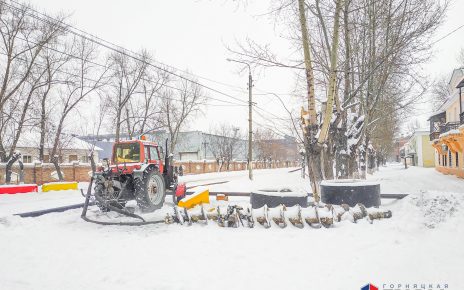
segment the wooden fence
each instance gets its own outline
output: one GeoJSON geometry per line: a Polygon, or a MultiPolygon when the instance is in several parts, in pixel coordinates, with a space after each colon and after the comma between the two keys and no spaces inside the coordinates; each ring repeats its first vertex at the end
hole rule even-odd
{"type": "MultiPolygon", "coordinates": [[[[36,184],[41,185],[44,183],[57,181],[52,178],[51,173],[56,171],[54,165],[50,163],[34,163],[32,164],[24,164],[24,183],[29,184],[36,184]]],[[[64,164],[60,165],[61,170],[64,175],[65,181],[90,181],[90,177],[89,173],[91,170],[90,164],[80,164],[76,162],[72,164],[64,164]]],[[[13,173],[12,178],[12,183],[19,183],[19,168],[18,164],[15,164],[12,169],[13,173]]],[[[0,184],[5,184],[5,169],[6,165],[4,163],[0,165],[0,184]]]]}

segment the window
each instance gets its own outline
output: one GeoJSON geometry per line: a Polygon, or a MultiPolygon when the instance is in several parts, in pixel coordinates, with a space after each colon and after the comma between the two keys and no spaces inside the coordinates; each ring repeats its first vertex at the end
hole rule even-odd
{"type": "Polygon", "coordinates": [[[28,155],[24,155],[22,156],[23,158],[23,163],[32,163],[32,156],[28,155]]]}
{"type": "Polygon", "coordinates": [[[150,152],[149,148],[151,147],[145,146],[144,155],[144,160],[146,161],[150,160],[150,154],[149,150],[150,152]]]}
{"type": "Polygon", "coordinates": [[[150,149],[150,159],[153,160],[158,160],[160,159],[159,156],[158,152],[156,147],[149,147],[150,149]]]}
{"type": "Polygon", "coordinates": [[[456,157],[455,163],[456,167],[459,167],[459,153],[457,152],[455,153],[456,157]]]}
{"type": "Polygon", "coordinates": [[[449,165],[447,166],[452,167],[452,154],[450,150],[448,151],[448,155],[449,165]]]}
{"type": "Polygon", "coordinates": [[[85,156],[81,156],[81,160],[79,160],[83,163],[88,163],[89,161],[89,160],[88,156],[84,155],[85,156]]]}
{"type": "Polygon", "coordinates": [[[70,162],[70,163],[74,161],[77,161],[78,160],[78,156],[76,155],[69,155],[68,158],[68,162],[70,162]]]}
{"type": "Polygon", "coordinates": [[[140,147],[139,143],[121,143],[116,145],[115,144],[114,151],[115,151],[114,158],[114,162],[117,163],[123,163],[140,162],[140,147]]]}

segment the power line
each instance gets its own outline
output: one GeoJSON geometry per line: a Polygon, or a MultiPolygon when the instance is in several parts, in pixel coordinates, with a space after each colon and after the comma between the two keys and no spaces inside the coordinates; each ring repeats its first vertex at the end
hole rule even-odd
{"type": "Polygon", "coordinates": [[[453,34],[459,30],[464,27],[464,24],[463,24],[447,34],[435,41],[430,44],[431,46],[435,44],[449,36],[453,34]]]}
{"type": "MultiPolygon", "coordinates": [[[[59,69],[54,69],[55,72],[57,72],[68,75],[69,76],[81,78],[84,80],[93,82],[94,85],[98,83],[99,81],[91,78],[85,77],[66,71],[59,69]]],[[[212,104],[206,104],[206,106],[212,106],[216,107],[225,106],[246,106],[248,105],[236,104],[226,104],[222,105],[212,104]]],[[[183,100],[174,98],[172,97],[169,98],[158,94],[157,97],[161,99],[172,100],[180,102],[183,102],[183,100]]],[[[112,87],[119,90],[119,87],[113,84],[108,83],[104,84],[104,85],[112,87]]],[[[44,65],[39,63],[34,63],[34,65],[42,68],[45,69],[48,67],[44,65]]],[[[181,89],[164,84],[161,86],[165,86],[176,90],[181,90],[181,89]]],[[[138,91],[134,91],[135,94],[143,94],[146,92],[138,91]]],[[[16,59],[24,61],[28,61],[25,59],[20,57],[16,57],[16,59]]],[[[156,91],[154,89],[152,90],[147,91],[147,93],[152,93],[156,91]]],[[[7,54],[0,51],[0,55],[4,55],[7,56],[7,54]]],[[[220,101],[224,102],[228,102],[226,101],[220,100],[220,101]]]]}
{"type": "MultiPolygon", "coordinates": [[[[49,21],[35,14],[26,12],[29,16],[46,23],[55,25],[57,23],[61,24],[60,29],[64,31],[75,35],[99,45],[104,47],[110,50],[121,54],[131,58],[147,65],[163,71],[167,73],[175,76],[181,79],[183,79],[192,83],[219,94],[241,102],[247,103],[247,102],[224,92],[218,90],[209,86],[199,83],[198,81],[192,80],[177,73],[171,71],[167,69],[142,59],[141,59],[135,55],[140,55],[130,50],[121,47],[110,42],[90,34],[73,26],[65,23],[63,21],[56,19],[24,5],[13,0],[10,1],[22,7],[23,9],[16,7],[6,3],[6,0],[0,0],[3,3],[7,6],[11,8],[19,11],[23,11],[25,7],[25,9],[30,10],[37,14],[42,15],[50,19],[49,21]],[[80,30],[82,33],[75,32],[80,30]],[[54,23],[51,23],[50,20],[54,21],[54,23]],[[86,36],[86,35],[90,35],[91,37],[86,36]],[[75,31],[72,30],[70,28],[74,29],[75,31]],[[81,34],[84,33],[85,35],[81,34]]],[[[180,71],[182,70],[177,69],[173,67],[175,69],[180,71]]]]}
{"type": "MultiPolygon", "coordinates": [[[[121,46],[106,40],[98,36],[85,31],[77,27],[58,20],[46,14],[30,7],[27,8],[42,16],[50,19],[54,21],[58,21],[61,24],[71,28],[79,32],[84,34],[115,47],[121,50],[126,50],[136,55],[141,56],[141,54],[133,51],[128,50],[121,46]]],[[[155,62],[162,65],[184,73],[192,76],[212,82],[228,87],[241,89],[241,87],[237,85],[234,85],[219,81],[213,80],[213,79],[198,75],[199,74],[194,74],[186,70],[183,70],[168,64],[156,60],[152,60],[155,62]]],[[[14,0],[9,1],[21,6],[25,5],[14,0]]],[[[6,0],[0,0],[5,3],[6,0]]]]}
{"type": "MultiPolygon", "coordinates": [[[[44,45],[42,45],[42,47],[69,57],[72,58],[80,60],[80,58],[76,56],[58,49],[44,45]]],[[[208,96],[205,96],[205,98],[212,100],[229,104],[228,106],[248,106],[244,104],[239,104],[224,100],[208,96]]],[[[94,61],[87,60],[88,63],[98,66],[107,70],[109,70],[118,71],[114,68],[94,61]]],[[[37,45],[39,45],[39,43],[16,36],[17,39],[37,45]]],[[[168,85],[169,84],[163,84],[162,86],[179,91],[182,91],[182,89],[168,85]]],[[[153,84],[158,84],[154,81],[149,79],[144,78],[140,78],[143,80],[149,82],[153,84]]],[[[60,72],[64,73],[68,73],[69,76],[70,74],[71,73],[62,71],[60,72]]],[[[86,79],[93,81],[97,82],[96,81],[92,79],[86,79]]],[[[5,55],[7,55],[4,53],[0,53],[5,55]]],[[[39,64],[35,63],[35,64],[40,66],[39,64]]]]}

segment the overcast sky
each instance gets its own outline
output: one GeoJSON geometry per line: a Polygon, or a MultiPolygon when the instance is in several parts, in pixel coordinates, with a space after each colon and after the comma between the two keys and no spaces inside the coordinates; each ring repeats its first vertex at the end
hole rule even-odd
{"type": "MultiPolygon", "coordinates": [[[[281,55],[290,56],[292,51],[287,42],[280,37],[281,33],[267,17],[256,17],[269,9],[268,1],[248,1],[247,7],[238,7],[231,1],[185,0],[181,1],[121,0],[29,0],[33,5],[43,10],[53,13],[59,12],[72,13],[70,22],[77,27],[109,41],[133,50],[145,48],[152,52],[156,60],[181,69],[187,69],[202,77],[198,81],[244,100],[248,100],[247,85],[247,73],[237,74],[241,66],[225,61],[230,56],[224,45],[233,45],[236,40],[244,40],[247,36],[261,43],[270,43],[281,55]],[[223,85],[216,82],[228,83],[238,88],[223,85]]],[[[254,100],[258,106],[275,115],[286,117],[283,109],[275,97],[258,94],[260,90],[281,93],[290,93],[294,86],[294,73],[287,69],[270,69],[255,75],[254,100]]],[[[456,59],[459,52],[464,45],[464,27],[434,45],[435,55],[425,67],[425,72],[433,79],[442,74],[448,74],[459,65],[456,59]]],[[[193,130],[208,130],[214,122],[228,122],[245,129],[247,125],[248,107],[244,106],[231,107],[215,106],[221,103],[213,102],[208,106],[203,115],[198,117],[189,127],[193,130]]],[[[445,24],[437,31],[436,40],[464,24],[462,13],[464,6],[464,0],[453,0],[445,24]]],[[[423,105],[415,113],[423,123],[431,110],[427,105],[423,105]]],[[[299,99],[284,96],[289,104],[298,105],[299,99]]],[[[224,96],[209,92],[211,97],[237,102],[224,96]]],[[[256,121],[260,123],[267,122],[255,114],[256,121]]],[[[260,112],[268,118],[274,118],[270,113],[260,112]]]]}

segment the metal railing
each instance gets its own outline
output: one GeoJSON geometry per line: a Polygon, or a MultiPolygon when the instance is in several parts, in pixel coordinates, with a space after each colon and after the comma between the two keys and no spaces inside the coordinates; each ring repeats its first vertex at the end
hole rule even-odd
{"type": "Polygon", "coordinates": [[[432,141],[440,138],[439,137],[439,136],[441,133],[437,131],[430,133],[429,138],[430,136],[430,141],[432,141]]]}
{"type": "Polygon", "coordinates": [[[455,122],[449,122],[442,124],[440,124],[438,130],[437,129],[429,134],[431,142],[432,141],[436,139],[439,139],[440,134],[443,134],[452,130],[455,130],[459,128],[462,123],[463,125],[463,116],[461,113],[461,121],[455,122]]]}
{"type": "Polygon", "coordinates": [[[440,125],[440,134],[442,134],[448,132],[448,131],[458,129],[461,123],[462,122],[448,122],[448,123],[440,125]]]}

